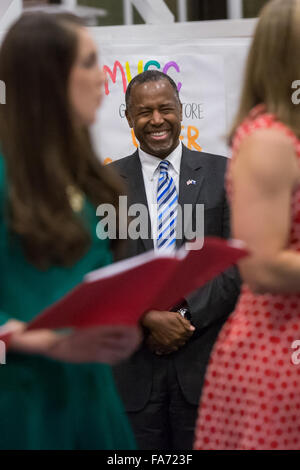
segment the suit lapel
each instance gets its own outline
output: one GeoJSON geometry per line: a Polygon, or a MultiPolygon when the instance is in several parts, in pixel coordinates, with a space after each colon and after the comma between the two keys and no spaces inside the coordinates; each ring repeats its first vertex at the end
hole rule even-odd
{"type": "Polygon", "coordinates": [[[127,180],[127,184],[129,188],[129,193],[128,206],[138,203],[138,204],[142,204],[147,207],[148,211],[148,229],[149,235],[147,239],[141,239],[146,251],[151,250],[154,248],[153,241],[151,235],[151,223],[144,182],[143,174],[139,156],[137,150],[132,156],[125,167],[120,174],[127,180]]]}
{"type": "Polygon", "coordinates": [[[204,182],[204,174],[201,162],[201,154],[189,150],[183,145],[183,150],[180,170],[179,191],[179,204],[182,209],[182,213],[184,213],[184,204],[191,204],[193,208],[188,217],[183,218],[184,221],[182,238],[176,240],[176,247],[179,248],[185,242],[184,231],[184,226],[187,226],[192,223],[192,214],[194,213],[196,204],[199,199],[199,194],[204,182]]]}

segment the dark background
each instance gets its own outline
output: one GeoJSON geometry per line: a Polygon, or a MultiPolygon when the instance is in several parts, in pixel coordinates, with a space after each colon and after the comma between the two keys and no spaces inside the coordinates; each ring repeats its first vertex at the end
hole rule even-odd
{"type": "MultiPolygon", "coordinates": [[[[227,0],[187,0],[188,14],[188,20],[193,21],[223,19],[227,18],[227,0]]],[[[108,11],[108,15],[106,17],[99,20],[99,26],[115,25],[119,25],[123,24],[123,4],[122,0],[80,0],[78,4],[87,6],[104,8],[108,11]]],[[[262,7],[269,0],[243,0],[243,9],[244,17],[249,18],[256,17],[262,7]]],[[[54,3],[60,3],[60,0],[23,0],[25,5],[34,5],[54,3]]],[[[177,4],[176,0],[166,0],[166,3],[174,14],[176,17],[177,4]]],[[[134,13],[134,18],[136,25],[144,22],[136,11],[134,13]]]]}

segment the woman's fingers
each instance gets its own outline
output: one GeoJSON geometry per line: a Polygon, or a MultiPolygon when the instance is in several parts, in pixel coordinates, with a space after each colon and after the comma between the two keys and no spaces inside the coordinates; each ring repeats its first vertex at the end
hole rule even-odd
{"type": "Polygon", "coordinates": [[[137,327],[119,326],[105,326],[101,327],[91,328],[76,331],[67,335],[61,336],[61,340],[50,349],[48,354],[58,359],[70,362],[104,362],[112,364],[129,356],[137,347],[141,340],[141,334],[137,327]]]}

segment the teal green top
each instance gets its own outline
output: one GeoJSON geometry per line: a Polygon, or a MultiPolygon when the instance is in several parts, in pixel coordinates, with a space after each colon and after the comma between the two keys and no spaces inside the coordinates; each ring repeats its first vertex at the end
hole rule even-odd
{"type": "MultiPolygon", "coordinates": [[[[0,365],[0,449],[135,449],[135,443],[122,406],[115,389],[110,367],[103,364],[68,364],[39,356],[12,353],[8,352],[5,365],[0,365]]],[[[96,216],[96,209],[87,201],[81,213],[91,233],[92,241],[88,252],[71,267],[63,267],[53,266],[45,271],[39,270],[26,259],[20,240],[8,232],[5,220],[5,203],[6,185],[4,160],[0,155],[0,253],[1,267],[0,290],[0,325],[12,318],[28,322],[48,306],[60,298],[80,282],[87,272],[111,263],[112,257],[107,240],[100,240],[96,234],[96,227],[99,221],[96,216]]]]}

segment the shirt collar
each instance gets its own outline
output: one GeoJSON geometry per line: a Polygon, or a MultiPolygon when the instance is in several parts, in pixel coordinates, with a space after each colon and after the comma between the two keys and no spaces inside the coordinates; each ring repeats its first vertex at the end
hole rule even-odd
{"type": "MultiPolygon", "coordinates": [[[[139,156],[143,171],[146,176],[149,180],[153,180],[154,175],[156,170],[158,170],[159,164],[163,160],[155,156],[149,154],[145,152],[139,147],[138,150],[139,156]]],[[[178,146],[174,149],[172,153],[168,155],[165,159],[169,161],[176,173],[179,175],[182,155],[182,144],[183,143],[179,142],[178,146]]]]}

